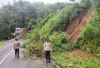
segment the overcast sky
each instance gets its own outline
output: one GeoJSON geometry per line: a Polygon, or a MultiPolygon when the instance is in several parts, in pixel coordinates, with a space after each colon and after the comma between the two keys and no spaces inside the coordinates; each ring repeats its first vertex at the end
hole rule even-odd
{"type": "MultiPolygon", "coordinates": [[[[69,2],[69,0],[22,0],[24,1],[28,1],[32,3],[35,2],[44,2],[45,4],[49,3],[62,2],[69,2]]],[[[4,5],[8,4],[8,1],[9,1],[12,5],[14,0],[4,0],[0,0],[0,6],[3,4],[4,5]]],[[[15,0],[17,1],[19,0],[15,0]]]]}

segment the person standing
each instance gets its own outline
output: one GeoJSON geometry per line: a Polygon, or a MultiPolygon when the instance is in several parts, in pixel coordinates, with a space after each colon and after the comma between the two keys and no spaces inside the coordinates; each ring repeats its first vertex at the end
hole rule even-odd
{"type": "Polygon", "coordinates": [[[15,57],[18,57],[19,59],[19,49],[21,46],[21,45],[17,38],[15,40],[14,47],[15,53],[15,57]]]}
{"type": "Polygon", "coordinates": [[[49,38],[44,44],[44,50],[46,58],[46,63],[50,63],[50,51],[52,51],[51,42],[50,44],[49,38]]]}
{"type": "Polygon", "coordinates": [[[15,36],[17,39],[20,38],[20,28],[16,28],[15,35],[15,36]]]}

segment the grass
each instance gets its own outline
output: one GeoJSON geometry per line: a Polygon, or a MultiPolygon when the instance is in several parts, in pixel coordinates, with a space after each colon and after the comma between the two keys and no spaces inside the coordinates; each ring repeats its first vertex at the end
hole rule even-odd
{"type": "Polygon", "coordinates": [[[61,67],[62,68],[99,68],[100,66],[100,58],[97,59],[93,58],[82,57],[76,56],[76,57],[72,55],[71,55],[67,52],[64,52],[60,53],[56,53],[51,56],[54,61],[55,59],[56,64],[60,65],[61,67]]]}
{"type": "Polygon", "coordinates": [[[5,43],[6,42],[0,42],[0,46],[3,46],[5,43]]]}

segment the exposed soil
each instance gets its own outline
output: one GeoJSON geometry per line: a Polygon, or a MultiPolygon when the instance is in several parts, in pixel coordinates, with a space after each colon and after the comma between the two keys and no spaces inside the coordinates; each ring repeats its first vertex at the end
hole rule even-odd
{"type": "Polygon", "coordinates": [[[78,49],[76,49],[71,52],[69,53],[73,55],[73,56],[77,56],[90,58],[93,57],[91,58],[96,58],[96,56],[91,55],[91,54],[78,49]]]}
{"type": "Polygon", "coordinates": [[[68,27],[66,28],[66,32],[69,36],[68,39],[69,43],[74,43],[75,41],[79,36],[83,28],[85,28],[87,24],[94,14],[94,10],[93,12],[92,8],[88,9],[90,10],[86,10],[84,11],[79,15],[77,19],[70,23],[68,27]]]}
{"type": "MultiPolygon", "coordinates": [[[[66,29],[66,33],[68,34],[68,40],[70,44],[74,43],[79,36],[81,32],[86,26],[92,17],[95,13],[91,7],[90,9],[86,10],[85,10],[80,14],[76,20],[72,21],[66,29]]],[[[76,49],[71,52],[69,53],[72,54],[74,56],[78,56],[83,57],[81,56],[85,57],[89,57],[88,58],[92,57],[97,58],[91,55],[91,54],[78,49],[76,49]]]]}

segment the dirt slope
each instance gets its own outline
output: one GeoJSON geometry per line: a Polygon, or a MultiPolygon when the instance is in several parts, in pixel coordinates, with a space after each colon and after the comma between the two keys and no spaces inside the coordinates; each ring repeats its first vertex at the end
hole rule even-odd
{"type": "Polygon", "coordinates": [[[78,18],[69,24],[70,25],[66,28],[66,32],[69,36],[68,39],[69,43],[74,43],[75,41],[79,36],[83,28],[85,28],[87,24],[91,18],[94,14],[94,12],[91,7],[90,9],[82,12],[82,14],[80,14],[78,18]]]}

